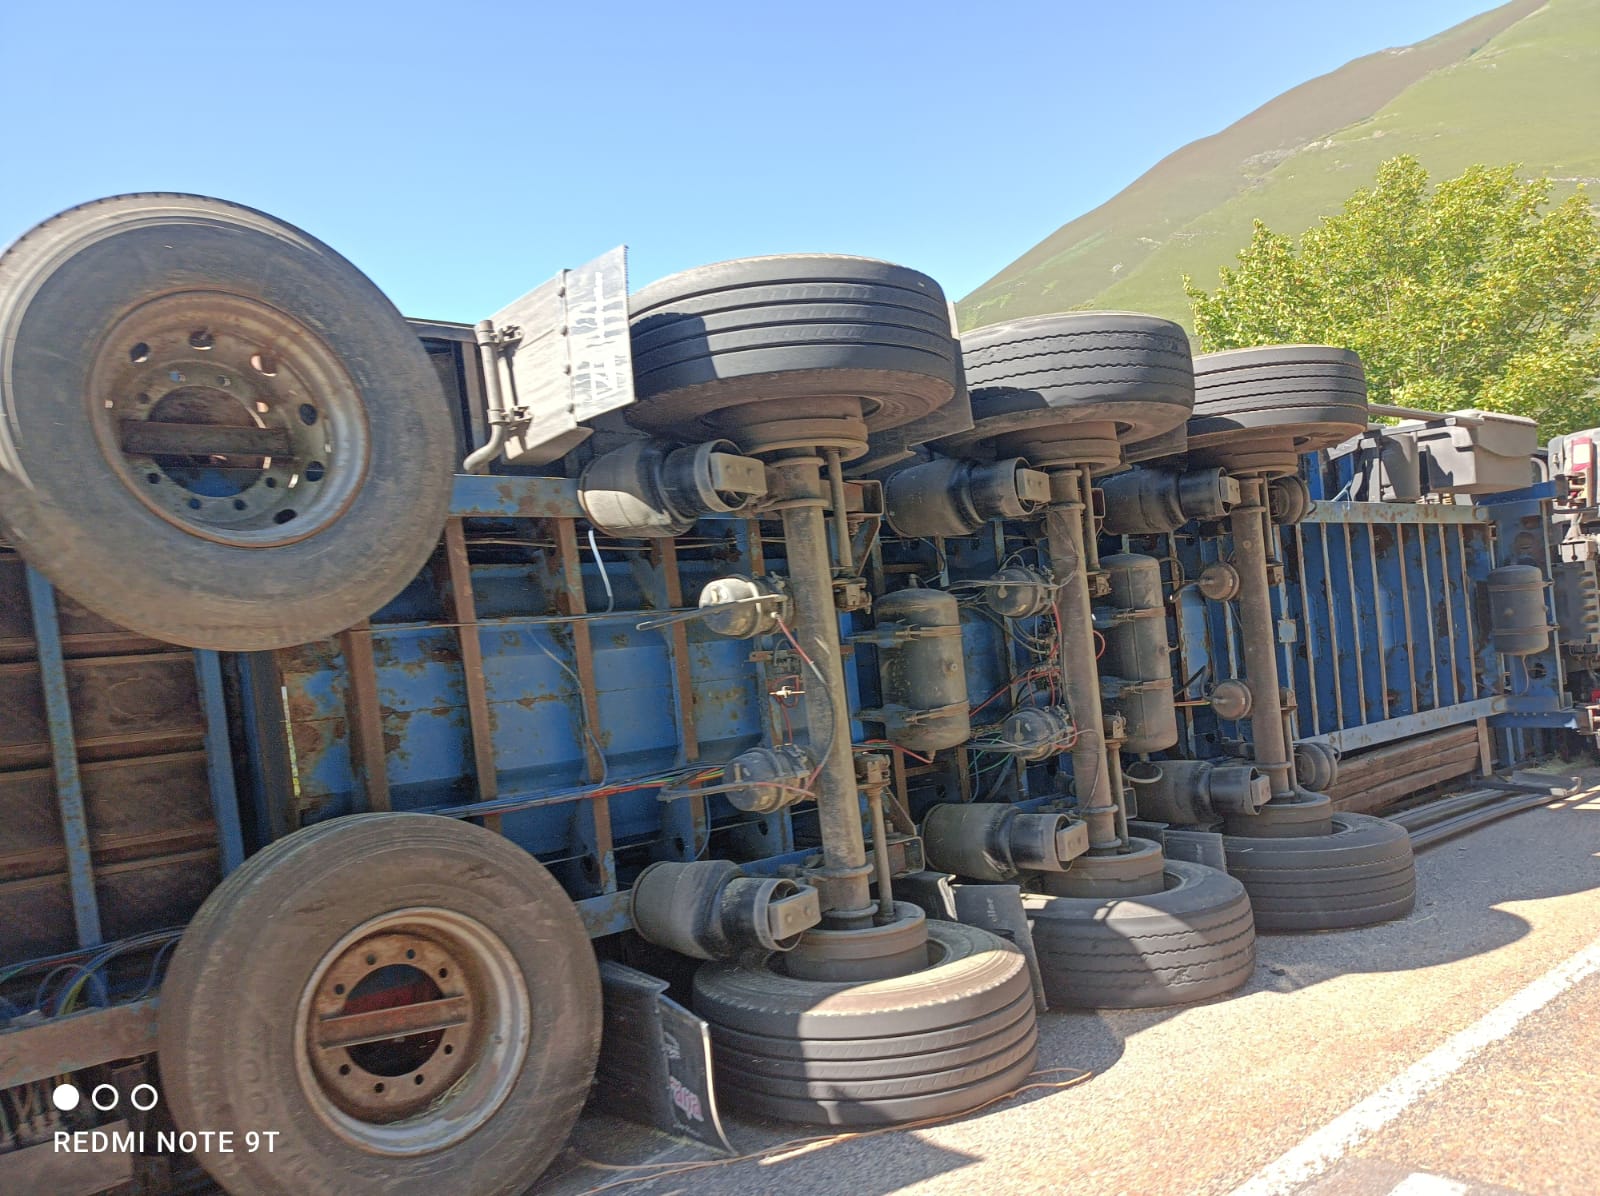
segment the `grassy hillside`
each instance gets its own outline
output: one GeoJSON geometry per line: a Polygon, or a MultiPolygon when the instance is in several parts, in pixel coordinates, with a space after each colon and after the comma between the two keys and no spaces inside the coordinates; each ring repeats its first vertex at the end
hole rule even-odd
{"type": "Polygon", "coordinates": [[[1515,0],[1412,47],[1367,56],[1284,94],[1215,136],[1198,141],[1169,156],[1104,205],[1064,226],[961,302],[964,328],[1071,307],[1111,307],[1153,312],[1189,322],[1181,281],[1185,271],[1210,286],[1218,266],[1230,263],[1258,216],[1279,232],[1298,233],[1338,208],[1350,191],[1371,181],[1379,161],[1411,152],[1437,177],[1452,176],[1474,162],[1521,162],[1529,174],[1548,173],[1564,182],[1563,194],[1579,182],[1600,179],[1600,0],[1515,0]]]}

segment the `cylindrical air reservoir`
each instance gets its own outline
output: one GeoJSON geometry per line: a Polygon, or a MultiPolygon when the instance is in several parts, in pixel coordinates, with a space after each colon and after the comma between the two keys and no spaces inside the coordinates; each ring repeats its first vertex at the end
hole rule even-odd
{"type": "Polygon", "coordinates": [[[1544,591],[1546,582],[1543,572],[1534,565],[1505,565],[1492,570],[1486,579],[1490,606],[1491,641],[1498,654],[1510,656],[1526,656],[1540,652],[1548,646],[1550,631],[1544,591]]]}
{"type": "Polygon", "coordinates": [[[958,603],[949,593],[925,588],[911,588],[893,592],[875,603],[882,709],[873,715],[884,722],[886,739],[913,750],[932,751],[954,746],[967,740],[971,734],[958,603]]]}
{"type": "Polygon", "coordinates": [[[1102,685],[1109,698],[1108,706],[1125,717],[1127,732],[1122,751],[1140,753],[1158,751],[1174,745],[1178,739],[1171,664],[1159,561],[1151,556],[1124,553],[1103,557],[1100,563],[1111,579],[1108,603],[1113,609],[1107,626],[1098,617],[1095,624],[1102,629],[1107,644],[1101,662],[1102,685]]]}

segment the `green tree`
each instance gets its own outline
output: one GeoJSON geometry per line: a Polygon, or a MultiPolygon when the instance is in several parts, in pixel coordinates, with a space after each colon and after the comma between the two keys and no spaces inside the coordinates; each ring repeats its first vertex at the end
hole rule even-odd
{"type": "Polygon", "coordinates": [[[1351,348],[1362,356],[1374,401],[1440,411],[1474,407],[1534,417],[1548,435],[1600,424],[1600,409],[1592,393],[1600,371],[1600,226],[1583,190],[1552,206],[1550,179],[1518,180],[1514,166],[1474,166],[1434,187],[1417,159],[1403,155],[1380,165],[1376,180],[1295,242],[1258,222],[1235,267],[1221,269],[1219,285],[1209,294],[1184,276],[1200,344],[1205,351],[1278,343],[1319,343],[1351,348]]]}

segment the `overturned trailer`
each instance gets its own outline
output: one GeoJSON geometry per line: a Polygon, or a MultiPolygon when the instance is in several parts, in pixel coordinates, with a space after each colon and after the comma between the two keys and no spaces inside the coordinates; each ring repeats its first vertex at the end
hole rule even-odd
{"type": "Polygon", "coordinates": [[[92,1127],[278,1134],[270,1151],[195,1151],[226,1191],[521,1191],[551,1161],[591,1089],[679,1131],[718,1141],[717,1092],[755,1113],[825,1124],[887,1123],[965,1111],[1016,1088],[1032,1068],[1040,1009],[1174,1004],[1230,992],[1252,975],[1255,930],[1359,925],[1406,913],[1414,892],[1409,844],[1400,829],[1329,801],[1337,756],[1451,728],[1555,726],[1568,719],[1561,661],[1536,640],[1549,566],[1542,491],[1479,506],[1350,502],[1320,451],[1368,429],[1360,363],[1338,349],[1269,349],[1195,359],[1176,324],[1126,313],[1074,313],[957,335],[938,284],[902,266],[828,255],[750,259],[691,270],[629,295],[621,252],[558,277],[476,327],[408,322],[328,247],[260,213],[190,196],[127,196],[74,210],[36,229],[0,258],[0,528],[13,551],[0,556],[0,902],[0,1189],[44,1189],[70,1165],[80,1187],[180,1183],[182,1155],[121,1150],[82,1160],[50,1149],[55,1132],[92,1127]],[[1432,558],[1422,527],[1453,529],[1471,549],[1432,558]],[[106,1098],[68,1107],[50,1096],[61,1080],[106,1098]]]}

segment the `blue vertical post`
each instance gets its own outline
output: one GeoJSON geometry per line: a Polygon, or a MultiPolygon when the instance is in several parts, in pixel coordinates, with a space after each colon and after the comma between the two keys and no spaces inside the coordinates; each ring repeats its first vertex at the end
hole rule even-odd
{"type": "Polygon", "coordinates": [[[68,860],[68,874],[79,947],[97,946],[103,941],[69,696],[55,594],[49,583],[31,567],[26,568],[26,577],[51,745],[57,802],[68,860]]]}
{"type": "Polygon", "coordinates": [[[227,726],[227,720],[219,657],[214,650],[196,650],[195,658],[200,697],[205,724],[205,745],[211,802],[218,832],[222,875],[227,876],[243,862],[243,844],[227,726]]]}

